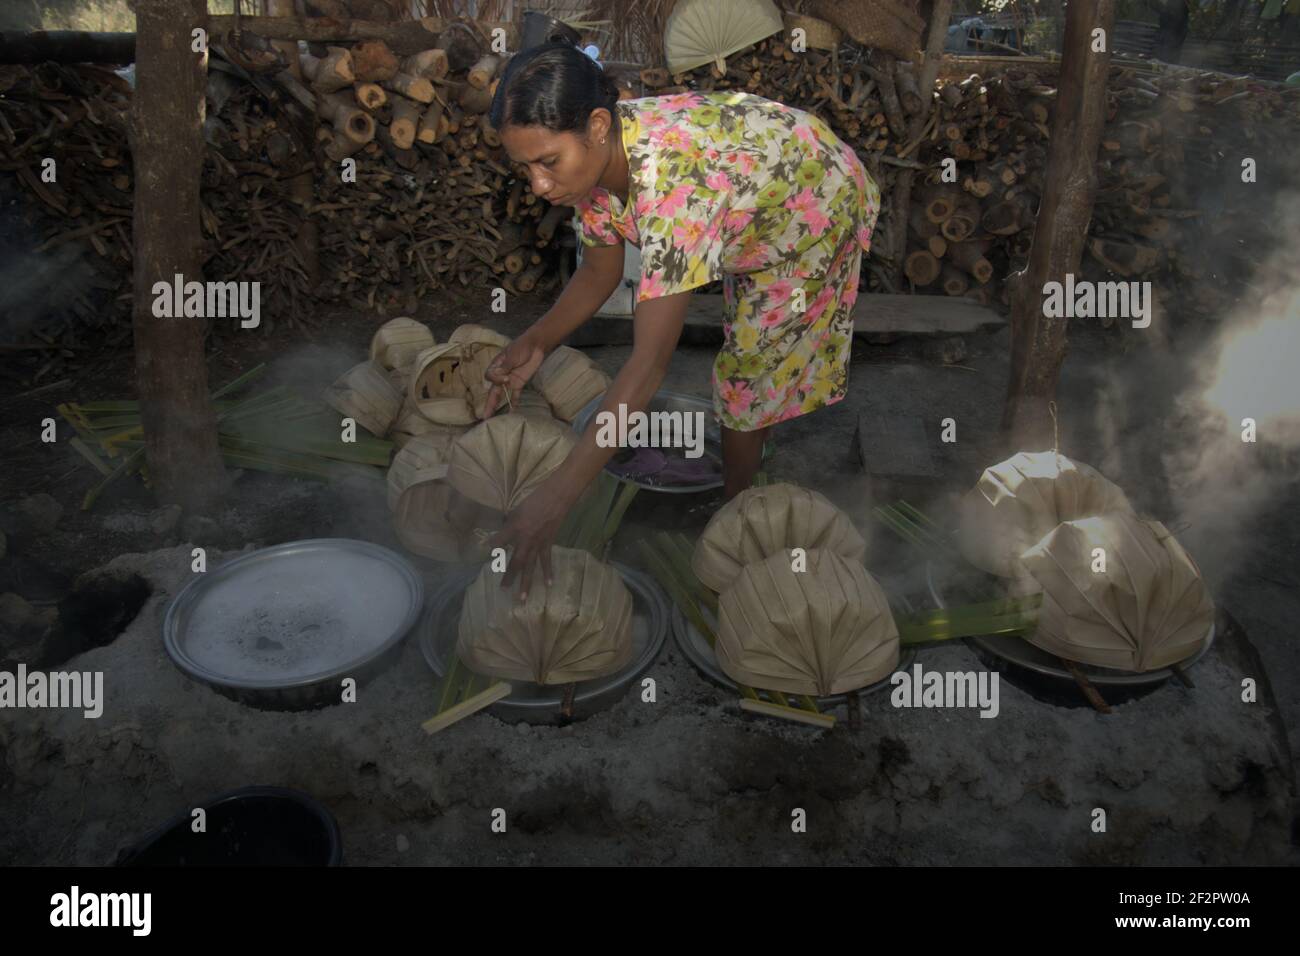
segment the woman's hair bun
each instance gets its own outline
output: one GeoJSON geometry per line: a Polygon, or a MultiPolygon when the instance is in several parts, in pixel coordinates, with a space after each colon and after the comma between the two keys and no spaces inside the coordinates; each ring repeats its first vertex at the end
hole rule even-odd
{"type": "Polygon", "coordinates": [[[498,131],[508,125],[541,126],[555,132],[584,133],[593,110],[603,108],[614,114],[619,95],[617,83],[579,47],[564,39],[540,45],[518,53],[508,63],[489,112],[489,122],[498,131]]]}

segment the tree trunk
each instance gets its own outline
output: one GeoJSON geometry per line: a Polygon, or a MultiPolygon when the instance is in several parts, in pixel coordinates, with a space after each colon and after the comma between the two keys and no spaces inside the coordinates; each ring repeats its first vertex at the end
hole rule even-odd
{"type": "Polygon", "coordinates": [[[137,84],[132,105],[132,149],[136,186],[134,193],[134,296],[133,321],[137,384],[150,480],[158,502],[198,511],[209,510],[224,491],[226,479],[209,392],[204,349],[206,322],[201,318],[155,317],[153,284],[182,275],[185,281],[202,281],[199,189],[204,147],[202,125],[205,72],[201,55],[191,51],[191,30],[205,21],[205,0],[139,0],[137,7],[137,84]]]}
{"type": "Polygon", "coordinates": [[[1027,266],[1010,278],[1011,320],[1011,372],[1001,428],[1015,450],[1035,451],[1053,447],[1053,430],[1048,406],[1055,396],[1066,349],[1067,319],[1043,316],[1043,286],[1049,281],[1063,282],[1066,274],[1078,272],[1092,211],[1098,149],[1106,115],[1106,79],[1110,56],[1109,38],[1105,53],[1092,53],[1092,30],[1101,27],[1110,38],[1115,14],[1115,0],[1096,0],[1096,4],[1071,3],[1067,9],[1055,118],[1051,131],[1047,168],[1027,266]]]}

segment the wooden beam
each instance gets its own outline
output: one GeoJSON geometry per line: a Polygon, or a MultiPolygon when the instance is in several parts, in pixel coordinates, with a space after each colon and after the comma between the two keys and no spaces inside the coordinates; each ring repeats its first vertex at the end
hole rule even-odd
{"type": "Polygon", "coordinates": [[[71,63],[84,62],[103,64],[128,64],[135,60],[136,33],[97,33],[78,31],[44,31],[24,32],[0,31],[0,64],[24,64],[54,61],[71,63]]]}
{"type": "Polygon", "coordinates": [[[179,504],[187,510],[208,511],[224,491],[225,473],[209,390],[204,348],[207,322],[200,318],[154,316],[154,284],[181,274],[185,281],[202,281],[200,185],[205,146],[201,125],[206,76],[201,55],[191,52],[191,25],[203,23],[206,0],[137,0],[137,80],[131,108],[132,152],[136,181],[134,193],[134,290],[133,321],[136,376],[149,476],[160,504],[179,504]]]}
{"type": "Polygon", "coordinates": [[[1011,371],[1002,423],[1004,436],[1015,450],[1037,451],[1052,448],[1054,431],[1048,404],[1055,398],[1060,369],[1065,356],[1067,319],[1044,317],[1042,288],[1047,281],[1064,281],[1065,274],[1078,272],[1091,217],[1096,184],[1097,153],[1106,117],[1106,84],[1116,0],[1096,0],[1096,4],[1072,3],[1067,7],[1062,62],[1043,187],[1027,267],[1008,278],[1011,307],[1011,371]],[[1106,52],[1092,52],[1093,31],[1100,27],[1107,39],[1106,52]]]}
{"type": "MultiPolygon", "coordinates": [[[[305,40],[311,42],[341,42],[367,40],[382,40],[398,56],[411,55],[437,46],[439,34],[451,24],[441,18],[427,17],[418,20],[386,22],[320,17],[240,17],[239,29],[273,40],[305,40]]],[[[483,22],[476,24],[490,37],[493,29],[499,27],[505,30],[507,47],[514,50],[518,45],[518,25],[506,22],[483,22]]],[[[209,16],[210,32],[214,34],[233,31],[237,25],[234,15],[209,16]]]]}

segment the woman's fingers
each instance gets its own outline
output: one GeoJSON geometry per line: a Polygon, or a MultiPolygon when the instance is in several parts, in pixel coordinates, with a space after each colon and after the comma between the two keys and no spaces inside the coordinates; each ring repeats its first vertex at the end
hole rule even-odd
{"type": "Polygon", "coordinates": [[[489,390],[485,400],[483,419],[489,418],[493,415],[501,401],[501,386],[494,384],[489,390]]]}
{"type": "Polygon", "coordinates": [[[521,552],[522,556],[516,555],[512,562],[517,568],[520,578],[520,584],[517,598],[521,603],[526,599],[533,579],[533,569],[537,556],[537,552],[530,542],[525,554],[521,552]]]}
{"type": "Polygon", "coordinates": [[[541,549],[541,563],[543,574],[543,579],[548,586],[552,583],[553,577],[551,563],[551,549],[548,545],[541,549]]]}

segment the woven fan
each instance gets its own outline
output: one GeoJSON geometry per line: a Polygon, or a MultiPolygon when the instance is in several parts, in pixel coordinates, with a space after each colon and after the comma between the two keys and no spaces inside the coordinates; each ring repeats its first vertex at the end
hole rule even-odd
{"type": "Polygon", "coordinates": [[[1116,510],[1133,511],[1122,490],[1091,467],[1050,451],[1033,453],[1020,453],[985,470],[976,487],[966,494],[960,504],[961,551],[973,565],[1006,578],[1021,575],[1020,556],[1062,522],[1116,510]]]}
{"type": "Polygon", "coordinates": [[[726,57],[783,30],[784,25],[781,12],[772,0],[678,0],[667,20],[664,30],[664,49],[669,70],[674,73],[685,72],[705,64],[714,63],[724,71],[726,57]]]}
{"type": "Polygon", "coordinates": [[[692,568],[701,582],[719,593],[730,585],[745,566],[780,553],[789,557],[789,548],[827,548],[856,563],[861,563],[865,554],[865,542],[848,517],[820,493],[788,483],[779,483],[747,489],[725,504],[712,518],[698,540],[692,558],[692,568]]]}
{"type": "Polygon", "coordinates": [[[793,571],[789,554],[775,554],[766,560],[747,565],[720,597],[715,652],[722,671],[742,685],[822,697],[864,688],[890,674],[899,661],[899,634],[883,590],[862,565],[828,550],[814,549],[807,552],[807,570],[793,571]]]}
{"type": "Polygon", "coordinates": [[[632,655],[632,597],[617,571],[585,551],[555,546],[551,553],[553,583],[536,580],[523,603],[516,600],[513,589],[500,586],[502,576],[487,564],[465,593],[458,631],[458,656],[473,671],[494,677],[545,684],[563,684],[596,678],[615,672],[626,664],[632,655]]]}
{"type": "Polygon", "coordinates": [[[1023,555],[1023,565],[1044,590],[1036,631],[1026,639],[1038,647],[1076,662],[1140,672],[1163,668],[1191,656],[1202,646],[1214,618],[1214,605],[1205,582],[1191,558],[1161,523],[1140,518],[1127,510],[1063,522],[1023,555]],[[1099,570],[1099,556],[1104,559],[1104,570],[1099,570]]]}
{"type": "Polygon", "coordinates": [[[534,374],[532,384],[548,401],[556,418],[571,422],[589,401],[607,390],[611,379],[581,351],[562,345],[549,354],[534,374]]]}
{"type": "Polygon", "coordinates": [[[563,463],[577,439],[572,431],[557,422],[530,416],[506,414],[497,416],[481,423],[457,439],[452,446],[448,479],[463,495],[501,512],[510,512],[563,463]]]}

